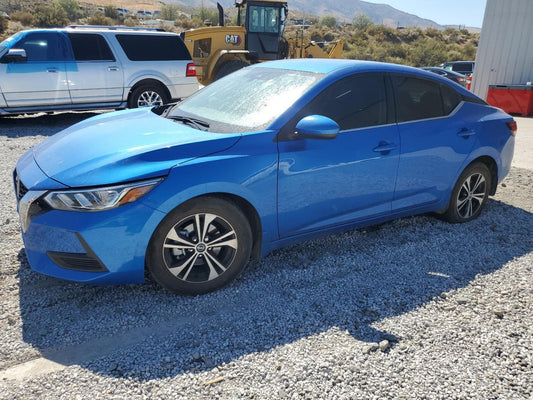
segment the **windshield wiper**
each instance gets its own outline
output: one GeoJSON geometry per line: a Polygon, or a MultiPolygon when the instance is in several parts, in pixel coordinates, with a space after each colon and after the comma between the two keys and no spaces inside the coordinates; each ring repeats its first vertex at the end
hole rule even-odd
{"type": "Polygon", "coordinates": [[[207,131],[210,126],[209,123],[206,122],[195,118],[182,116],[167,116],[167,118],[187,124],[191,125],[197,129],[207,131]]]}

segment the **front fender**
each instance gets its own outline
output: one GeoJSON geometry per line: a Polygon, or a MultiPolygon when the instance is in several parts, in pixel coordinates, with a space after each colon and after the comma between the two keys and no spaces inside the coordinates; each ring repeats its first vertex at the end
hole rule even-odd
{"type": "Polygon", "coordinates": [[[277,170],[278,160],[276,143],[272,140],[277,132],[265,132],[257,134],[246,135],[233,147],[223,152],[195,159],[174,167],[165,181],[142,199],[143,203],[166,214],[185,202],[200,196],[225,194],[238,197],[245,200],[253,206],[259,216],[263,230],[263,244],[273,241],[278,239],[276,203],[277,199],[277,170]]]}

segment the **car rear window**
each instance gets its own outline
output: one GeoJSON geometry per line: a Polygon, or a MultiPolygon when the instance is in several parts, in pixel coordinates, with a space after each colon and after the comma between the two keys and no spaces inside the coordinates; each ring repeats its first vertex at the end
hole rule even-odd
{"type": "Polygon", "coordinates": [[[179,36],[175,35],[147,35],[125,34],[120,34],[116,36],[119,43],[130,61],[158,61],[181,60],[190,60],[190,54],[179,36]]]}
{"type": "Polygon", "coordinates": [[[472,69],[472,63],[455,63],[452,67],[453,70],[456,71],[471,71],[472,69]]]}

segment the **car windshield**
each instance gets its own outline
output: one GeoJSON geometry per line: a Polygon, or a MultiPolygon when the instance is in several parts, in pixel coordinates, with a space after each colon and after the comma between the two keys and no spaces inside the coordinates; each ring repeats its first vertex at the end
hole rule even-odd
{"type": "Polygon", "coordinates": [[[0,52],[1,52],[12,43],[18,41],[22,35],[22,32],[19,32],[6,39],[0,43],[0,52]]]}
{"type": "Polygon", "coordinates": [[[299,97],[324,76],[323,74],[292,70],[260,67],[256,68],[244,68],[220,80],[216,81],[180,103],[170,111],[167,117],[172,118],[182,116],[193,117],[208,122],[211,126],[210,130],[223,133],[253,131],[266,128],[273,120],[293,104],[299,97]]]}

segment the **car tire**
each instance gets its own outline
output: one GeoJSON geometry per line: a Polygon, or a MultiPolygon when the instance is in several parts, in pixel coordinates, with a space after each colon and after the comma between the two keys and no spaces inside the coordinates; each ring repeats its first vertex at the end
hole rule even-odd
{"type": "Polygon", "coordinates": [[[491,174],[487,166],[482,163],[474,163],[467,167],[460,176],[453,189],[447,210],[443,215],[444,220],[454,223],[461,223],[470,221],[477,218],[480,214],[485,204],[491,189],[491,174]]]}
{"type": "Polygon", "coordinates": [[[148,271],[156,282],[167,289],[176,293],[186,295],[198,295],[219,289],[231,282],[240,274],[249,262],[253,238],[249,222],[241,210],[231,202],[219,198],[205,197],[190,201],[170,212],[162,221],[152,236],[147,250],[146,263],[148,271]]]}
{"type": "Polygon", "coordinates": [[[241,60],[234,60],[226,63],[222,65],[219,69],[216,74],[216,78],[215,79],[217,80],[236,71],[245,67],[249,66],[249,64],[241,60]]]}
{"type": "Polygon", "coordinates": [[[141,85],[134,89],[128,101],[128,108],[148,107],[159,106],[168,103],[170,99],[167,92],[163,86],[157,85],[148,84],[146,85],[141,85]]]}

